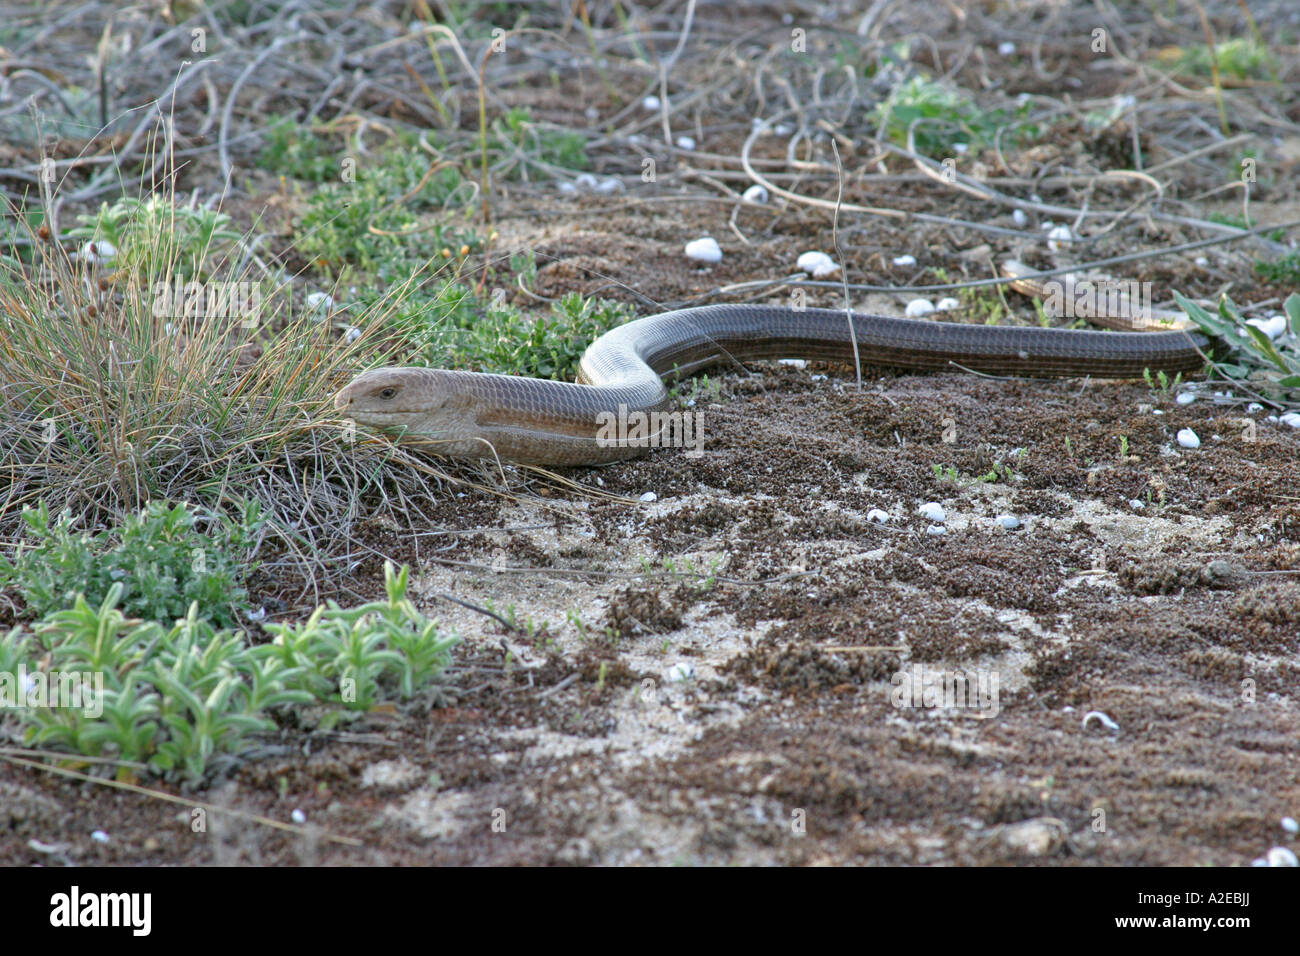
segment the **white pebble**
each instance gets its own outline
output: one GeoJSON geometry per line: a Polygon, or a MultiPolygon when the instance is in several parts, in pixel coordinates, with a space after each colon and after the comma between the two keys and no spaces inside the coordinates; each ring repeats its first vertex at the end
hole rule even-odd
{"type": "Polygon", "coordinates": [[[564,181],[557,182],[557,190],[563,194],[576,194],[577,188],[572,182],[564,181]]]}
{"type": "Polygon", "coordinates": [[[915,257],[909,254],[905,254],[892,259],[892,265],[903,267],[916,265],[916,261],[915,257]]]}
{"type": "Polygon", "coordinates": [[[300,809],[295,808],[291,813],[291,818],[295,824],[303,824],[306,822],[307,818],[304,812],[300,809]]]}
{"type": "Polygon", "coordinates": [[[1278,421],[1282,424],[1288,425],[1290,428],[1300,429],[1300,413],[1292,412],[1287,412],[1279,416],[1278,421]]]}
{"type": "Polygon", "coordinates": [[[321,321],[334,307],[334,301],[330,295],[320,292],[312,292],[307,295],[305,301],[307,308],[312,315],[313,321],[321,321]]]}
{"type": "Polygon", "coordinates": [[[677,138],[676,143],[677,147],[683,150],[692,151],[696,148],[696,141],[691,137],[683,135],[677,138]]]}
{"type": "Polygon", "coordinates": [[[1249,319],[1246,324],[1253,326],[1261,331],[1271,340],[1277,339],[1286,329],[1287,319],[1282,315],[1276,315],[1266,319],[1249,319]]]}
{"type": "Polygon", "coordinates": [[[918,514],[928,520],[935,522],[942,523],[946,521],[946,513],[942,505],[936,502],[929,502],[922,505],[918,510],[918,514]]]}
{"type": "Polygon", "coordinates": [[[997,517],[996,521],[1005,529],[1009,530],[1013,530],[1021,527],[1022,523],[1020,519],[1013,515],[1002,515],[997,517]]]}
{"type": "Polygon", "coordinates": [[[1189,405],[1195,401],[1197,396],[1194,392],[1189,391],[1179,392],[1175,399],[1175,402],[1180,405],[1189,405]]]}
{"type": "Polygon", "coordinates": [[[1012,214],[1012,218],[1015,225],[1022,228],[1027,224],[1028,217],[1024,211],[1018,208],[1013,210],[1012,214]]]}
{"type": "Polygon", "coordinates": [[[580,173],[575,180],[575,184],[579,189],[586,190],[596,190],[598,183],[596,177],[590,173],[580,173]]]}
{"type": "Polygon", "coordinates": [[[1199,267],[1203,268],[1208,266],[1208,261],[1207,257],[1203,256],[1199,256],[1194,259],[1194,264],[1199,267]]]}
{"type": "Polygon", "coordinates": [[[908,317],[917,317],[929,314],[935,311],[935,307],[929,299],[919,298],[910,301],[905,308],[905,315],[908,317]]]}
{"type": "Polygon", "coordinates": [[[1104,727],[1108,730],[1115,732],[1120,731],[1120,726],[1107,715],[1103,712],[1094,710],[1086,713],[1082,720],[1082,726],[1085,730],[1091,720],[1096,719],[1104,727]]]}
{"type": "Polygon", "coordinates": [[[938,525],[930,525],[926,530],[927,535],[936,536],[946,535],[947,530],[944,526],[938,525]]]}
{"type": "Polygon", "coordinates": [[[796,267],[816,278],[824,278],[839,271],[839,266],[826,254],[819,251],[809,251],[801,254],[796,261],[796,267]]]}
{"type": "Polygon", "coordinates": [[[344,340],[346,343],[350,343],[354,342],[361,337],[362,333],[360,329],[354,326],[348,326],[344,334],[344,340]]]}
{"type": "Polygon", "coordinates": [[[609,195],[615,193],[624,191],[625,187],[621,179],[611,176],[600,181],[595,188],[596,193],[609,195]]]}
{"type": "Polygon", "coordinates": [[[1295,867],[1300,866],[1300,862],[1294,852],[1285,847],[1275,846],[1269,850],[1266,855],[1267,865],[1271,867],[1295,867]]]}
{"type": "Polygon", "coordinates": [[[687,243],[685,250],[686,256],[692,260],[712,264],[722,260],[722,251],[716,240],[710,237],[703,237],[687,243]]]}
{"type": "Polygon", "coordinates": [[[660,109],[661,103],[657,96],[650,95],[645,97],[642,102],[643,109],[647,111],[656,111],[660,109]]]}
{"type": "Polygon", "coordinates": [[[106,240],[97,240],[88,242],[83,246],[82,253],[83,257],[93,262],[107,262],[113,259],[117,252],[116,248],[106,240]]]}
{"type": "Polygon", "coordinates": [[[1016,51],[1016,44],[1010,41],[1004,41],[998,45],[997,50],[1000,56],[1012,56],[1016,51]]]}
{"type": "Polygon", "coordinates": [[[964,142],[954,142],[951,144],[954,152],[960,155],[966,153],[969,149],[969,144],[964,142]]]}
{"type": "Polygon", "coordinates": [[[778,364],[800,369],[805,369],[807,366],[807,361],[802,359],[778,359],[778,364]]]}
{"type": "Polygon", "coordinates": [[[669,682],[680,682],[688,680],[695,676],[695,671],[691,664],[685,662],[681,662],[673,665],[665,671],[665,679],[669,682]]]}
{"type": "Polygon", "coordinates": [[[949,312],[954,311],[960,308],[960,303],[958,299],[951,297],[946,297],[939,300],[935,305],[936,311],[940,311],[949,312]]]}
{"type": "Polygon", "coordinates": [[[1294,818],[1288,817],[1283,817],[1280,822],[1281,827],[1289,833],[1294,834],[1300,833],[1300,824],[1294,818]]]}
{"type": "Polygon", "coordinates": [[[867,517],[868,521],[882,524],[887,523],[890,519],[890,515],[886,512],[880,509],[873,508],[868,512],[867,517]]]}
{"type": "Polygon", "coordinates": [[[1176,438],[1179,445],[1186,448],[1192,449],[1199,448],[1201,444],[1200,439],[1192,429],[1185,428],[1178,431],[1176,438]]]}
{"type": "Polygon", "coordinates": [[[1048,233],[1048,246],[1051,251],[1059,251],[1062,243],[1070,243],[1074,238],[1073,234],[1068,226],[1054,226],[1048,233]]]}
{"type": "Polygon", "coordinates": [[[1133,510],[1145,510],[1145,503],[1138,499],[1130,499],[1128,503],[1133,510]]]}
{"type": "Polygon", "coordinates": [[[91,839],[100,843],[107,843],[110,841],[110,837],[105,831],[96,829],[91,834],[91,839]]]}
{"type": "Polygon", "coordinates": [[[643,503],[649,503],[657,500],[657,494],[653,492],[645,492],[640,496],[639,501],[643,503]]]}
{"type": "Polygon", "coordinates": [[[1260,403],[1252,402],[1247,405],[1246,411],[1252,413],[1257,413],[1263,410],[1263,407],[1260,403]]]}
{"type": "Polygon", "coordinates": [[[769,196],[768,191],[762,186],[758,184],[754,184],[745,190],[742,196],[742,200],[747,203],[754,204],[764,204],[768,202],[769,196]]]}

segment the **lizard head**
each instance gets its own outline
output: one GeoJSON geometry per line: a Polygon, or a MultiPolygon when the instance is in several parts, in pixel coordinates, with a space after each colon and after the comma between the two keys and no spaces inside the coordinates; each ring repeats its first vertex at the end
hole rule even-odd
{"type": "Polygon", "coordinates": [[[370,427],[403,429],[406,436],[442,441],[463,439],[477,432],[474,422],[475,397],[458,378],[468,374],[418,367],[377,368],[357,376],[334,397],[334,408],[340,416],[370,427]]]}

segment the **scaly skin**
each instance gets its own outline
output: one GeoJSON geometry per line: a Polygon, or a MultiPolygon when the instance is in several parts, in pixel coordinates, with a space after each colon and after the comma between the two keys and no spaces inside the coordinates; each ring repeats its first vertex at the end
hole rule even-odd
{"type": "Polygon", "coordinates": [[[610,440],[607,424],[613,416],[651,416],[672,406],[663,379],[685,377],[712,366],[760,359],[801,358],[870,366],[932,371],[958,369],[1010,376],[1137,378],[1146,370],[1171,373],[1201,369],[1206,338],[1186,331],[1133,333],[968,325],[854,314],[852,335],[845,312],[746,305],[721,305],[681,310],[632,321],[602,335],[583,353],[577,384],[510,376],[420,368],[383,368],[360,374],[336,396],[335,406],[340,415],[367,426],[402,429],[405,439],[425,442],[429,450],[454,458],[491,459],[541,465],[593,465],[624,459],[660,442],[657,437],[630,441],[610,440]]]}

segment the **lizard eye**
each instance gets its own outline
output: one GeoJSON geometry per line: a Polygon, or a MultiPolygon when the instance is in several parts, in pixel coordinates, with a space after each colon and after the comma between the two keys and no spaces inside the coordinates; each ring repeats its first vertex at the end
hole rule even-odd
{"type": "Polygon", "coordinates": [[[380,398],[386,400],[391,399],[397,394],[397,388],[389,386],[383,389],[378,393],[380,398]]]}

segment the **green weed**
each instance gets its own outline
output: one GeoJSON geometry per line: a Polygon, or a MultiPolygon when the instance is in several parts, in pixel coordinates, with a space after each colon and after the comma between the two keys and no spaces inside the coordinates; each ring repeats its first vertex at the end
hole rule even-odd
{"type": "Polygon", "coordinates": [[[24,509],[21,516],[32,542],[21,542],[12,562],[0,555],[0,585],[17,589],[33,617],[71,606],[79,593],[90,603],[98,606],[116,586],[123,611],[133,617],[167,623],[184,616],[192,605],[197,605],[203,618],[219,626],[236,627],[239,613],[248,609],[248,595],[241,582],[256,565],[248,562],[263,523],[258,503],[249,500],[237,520],[181,504],[151,502],[119,527],[92,534],[76,531],[71,511],[66,509],[53,520],[45,503],[24,509]]]}

